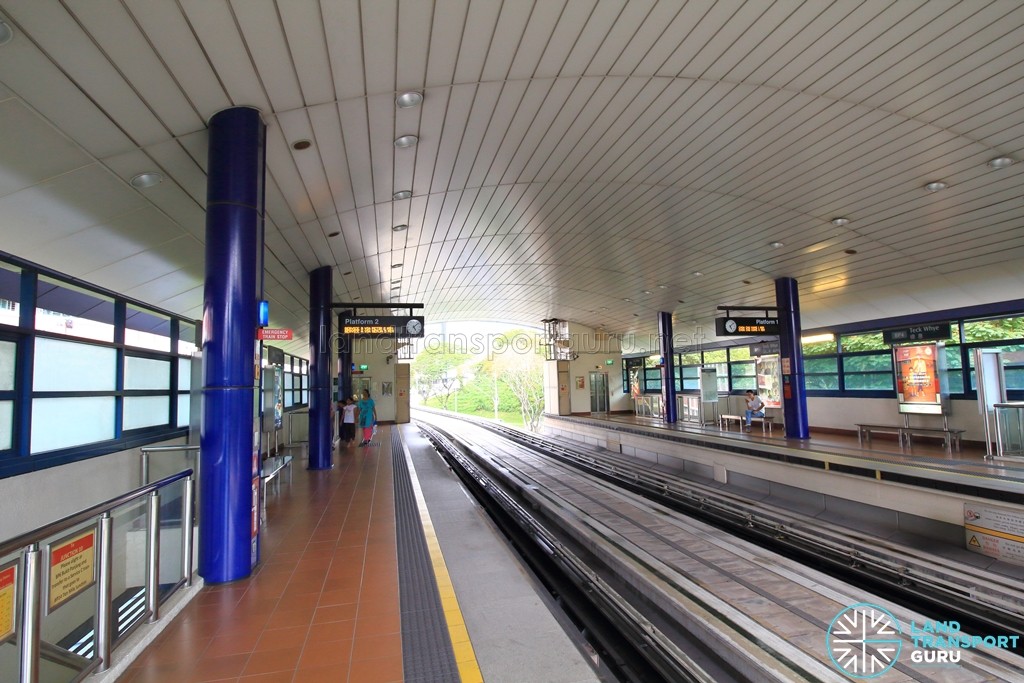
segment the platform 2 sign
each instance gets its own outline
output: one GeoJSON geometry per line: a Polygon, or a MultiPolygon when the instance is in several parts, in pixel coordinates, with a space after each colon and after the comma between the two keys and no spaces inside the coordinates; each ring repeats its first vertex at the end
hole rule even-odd
{"type": "Polygon", "coordinates": [[[965,539],[967,549],[1011,564],[1024,565],[1024,514],[1016,510],[993,506],[964,503],[964,514],[965,539]]]}
{"type": "Polygon", "coordinates": [[[49,546],[49,579],[47,587],[48,612],[51,612],[88,588],[95,582],[95,552],[96,530],[92,529],[69,536],[49,546]]]}
{"type": "Polygon", "coordinates": [[[0,643],[4,643],[14,635],[16,621],[17,561],[8,564],[0,569],[0,643]]]}
{"type": "Polygon", "coordinates": [[[363,317],[347,316],[342,318],[341,333],[355,337],[386,338],[401,338],[424,337],[424,317],[396,316],[367,316],[363,317]]]}
{"type": "Polygon", "coordinates": [[[718,336],[741,336],[757,334],[779,335],[779,318],[757,317],[727,317],[716,319],[716,332],[718,336]]]}

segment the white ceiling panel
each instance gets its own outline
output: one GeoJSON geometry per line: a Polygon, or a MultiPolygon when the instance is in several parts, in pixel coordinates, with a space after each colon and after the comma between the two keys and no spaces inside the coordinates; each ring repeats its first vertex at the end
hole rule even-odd
{"type": "Polygon", "coordinates": [[[1019,298],[1019,260],[1024,249],[1024,163],[995,171],[984,164],[999,154],[1024,162],[1024,5],[1006,0],[850,2],[703,0],[511,0],[483,3],[466,0],[314,0],[2,1],[16,35],[0,52],[0,231],[4,250],[185,313],[201,306],[207,118],[232,103],[257,106],[267,124],[267,292],[278,320],[301,329],[308,317],[308,271],[325,263],[334,269],[336,295],[370,301],[396,296],[423,300],[430,320],[506,318],[529,324],[554,316],[649,339],[656,310],[668,310],[687,325],[706,324],[720,302],[769,303],[777,276],[799,278],[805,325],[826,324],[1019,298]],[[126,182],[142,170],[159,170],[165,181],[138,192],[126,182]],[[421,106],[397,110],[394,95],[412,89],[424,91],[421,106]],[[417,134],[419,145],[395,150],[394,138],[417,134]],[[951,187],[935,195],[921,188],[939,178],[951,187]],[[309,150],[292,149],[299,138],[313,142],[309,150]],[[393,192],[407,189],[414,197],[394,201],[393,192]],[[839,228],[828,222],[839,215],[852,222],[839,228]]]}

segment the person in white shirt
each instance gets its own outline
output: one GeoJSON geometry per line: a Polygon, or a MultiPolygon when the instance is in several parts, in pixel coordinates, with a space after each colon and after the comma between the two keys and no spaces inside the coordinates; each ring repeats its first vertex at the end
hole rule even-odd
{"type": "Polygon", "coordinates": [[[356,406],[351,398],[347,398],[342,408],[342,430],[341,439],[346,441],[347,445],[351,445],[354,441],[355,435],[355,416],[356,406]]]}
{"type": "Polygon", "coordinates": [[[746,395],[745,430],[750,431],[753,417],[764,417],[764,409],[765,405],[753,390],[747,390],[746,395]]]}

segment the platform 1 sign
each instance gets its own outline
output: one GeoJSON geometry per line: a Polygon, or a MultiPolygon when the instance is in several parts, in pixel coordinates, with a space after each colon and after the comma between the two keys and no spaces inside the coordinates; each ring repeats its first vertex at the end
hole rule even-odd
{"type": "Polygon", "coordinates": [[[1016,510],[995,506],[964,503],[964,521],[966,546],[969,550],[1013,564],[1024,565],[1024,514],[1016,510]]]}
{"type": "Polygon", "coordinates": [[[407,338],[424,336],[424,318],[416,316],[367,316],[363,317],[347,316],[342,319],[341,330],[343,334],[359,337],[407,338]]]}
{"type": "Polygon", "coordinates": [[[757,334],[779,335],[779,322],[778,318],[759,317],[726,317],[716,319],[716,332],[718,336],[741,336],[757,334]]]}

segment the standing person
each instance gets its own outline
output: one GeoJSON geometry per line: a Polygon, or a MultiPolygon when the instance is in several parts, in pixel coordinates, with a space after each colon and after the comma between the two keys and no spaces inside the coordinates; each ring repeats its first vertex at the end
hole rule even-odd
{"type": "Polygon", "coordinates": [[[356,405],[351,398],[346,398],[342,407],[342,427],[341,438],[347,445],[351,446],[354,441],[355,435],[355,421],[356,405]]]}
{"type": "Polygon", "coordinates": [[[763,418],[765,405],[753,390],[747,390],[746,395],[745,430],[750,432],[751,428],[752,417],[758,417],[763,418]]]}
{"type": "Polygon", "coordinates": [[[362,399],[358,402],[357,406],[358,415],[357,419],[363,431],[363,439],[359,445],[366,446],[370,444],[373,428],[377,420],[374,401],[370,397],[369,389],[364,389],[362,393],[362,399]]]}

